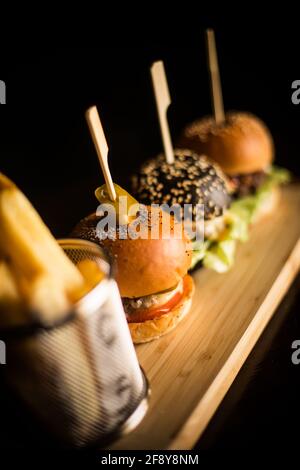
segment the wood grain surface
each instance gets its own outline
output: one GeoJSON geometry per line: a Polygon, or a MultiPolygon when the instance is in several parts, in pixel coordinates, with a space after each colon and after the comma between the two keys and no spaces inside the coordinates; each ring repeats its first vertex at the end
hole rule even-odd
{"type": "Polygon", "coordinates": [[[140,363],[147,375],[151,385],[150,408],[144,420],[137,429],[110,447],[112,449],[189,449],[193,447],[219,405],[245,360],[272,316],[277,306],[290,285],[300,266],[300,185],[294,184],[282,189],[280,204],[273,214],[252,228],[250,240],[238,247],[235,265],[231,271],[225,274],[218,274],[202,268],[193,274],[196,286],[196,290],[191,311],[174,331],[154,342],[137,346],[137,351],[140,363]]]}

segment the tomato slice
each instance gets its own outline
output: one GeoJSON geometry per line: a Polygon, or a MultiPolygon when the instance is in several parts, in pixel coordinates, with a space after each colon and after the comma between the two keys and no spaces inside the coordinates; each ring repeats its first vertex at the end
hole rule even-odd
{"type": "Polygon", "coordinates": [[[126,314],[126,316],[128,323],[138,323],[153,319],[158,317],[171,311],[182,299],[187,288],[187,284],[188,276],[185,276],[183,280],[183,287],[182,291],[176,292],[172,298],[166,303],[156,308],[142,309],[137,309],[137,311],[130,314],[126,314]]]}

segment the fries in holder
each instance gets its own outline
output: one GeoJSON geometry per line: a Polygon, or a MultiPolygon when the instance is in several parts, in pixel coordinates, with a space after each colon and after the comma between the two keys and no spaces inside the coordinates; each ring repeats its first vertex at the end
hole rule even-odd
{"type": "Polygon", "coordinates": [[[137,359],[128,328],[117,286],[111,274],[111,265],[100,247],[92,243],[78,240],[63,240],[57,242],[25,196],[8,178],[0,173],[0,337],[6,342],[9,361],[5,370],[8,384],[12,387],[54,435],[68,447],[81,447],[104,442],[133,428],[145,414],[147,407],[148,385],[137,359]]]}

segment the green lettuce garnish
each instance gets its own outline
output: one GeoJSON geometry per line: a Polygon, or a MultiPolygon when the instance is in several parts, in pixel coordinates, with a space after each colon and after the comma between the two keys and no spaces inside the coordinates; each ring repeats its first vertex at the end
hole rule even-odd
{"type": "Polygon", "coordinates": [[[203,242],[193,241],[193,255],[191,268],[194,268],[197,263],[201,261],[205,267],[210,268],[218,272],[226,272],[233,264],[236,245],[237,240],[245,241],[248,235],[247,226],[242,218],[237,215],[228,213],[226,213],[226,227],[220,240],[206,240],[203,242]]]}
{"type": "Polygon", "coordinates": [[[236,242],[239,241],[245,242],[248,238],[249,226],[254,219],[258,211],[270,194],[271,190],[277,185],[284,184],[290,181],[290,173],[288,170],[272,166],[269,171],[266,179],[262,185],[255,194],[238,199],[232,203],[230,209],[226,212],[225,219],[226,228],[222,234],[220,240],[206,240],[203,242],[193,242],[193,255],[191,268],[194,268],[197,263],[201,260],[205,267],[212,269],[220,273],[228,271],[232,266],[234,261],[236,242]]]}
{"type": "Polygon", "coordinates": [[[247,196],[239,199],[233,202],[230,208],[229,212],[237,215],[245,221],[249,225],[255,218],[256,214],[265,201],[269,196],[272,189],[276,186],[289,182],[291,177],[288,170],[272,166],[270,169],[266,179],[259,189],[258,189],[254,195],[247,196]]]}
{"type": "Polygon", "coordinates": [[[192,258],[191,269],[193,269],[198,262],[202,261],[206,254],[211,243],[209,240],[208,240],[201,242],[197,241],[193,241],[192,243],[193,253],[192,258]]]}
{"type": "Polygon", "coordinates": [[[228,271],[232,265],[234,260],[235,251],[236,245],[236,241],[232,239],[222,241],[213,243],[207,251],[203,259],[203,265],[207,268],[213,269],[217,272],[222,273],[228,271]]]}

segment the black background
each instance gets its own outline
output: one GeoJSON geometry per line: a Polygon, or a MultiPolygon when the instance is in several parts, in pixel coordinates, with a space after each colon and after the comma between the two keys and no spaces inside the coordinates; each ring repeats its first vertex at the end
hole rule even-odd
{"type": "MultiPolygon", "coordinates": [[[[161,150],[161,142],[150,78],[149,67],[154,60],[164,59],[172,98],[169,120],[174,141],[183,126],[193,119],[211,113],[210,89],[206,63],[204,28],[199,25],[198,29],[175,35],[177,40],[174,46],[156,41],[156,36],[139,47],[59,48],[25,46],[11,49],[1,57],[1,79],[7,83],[7,106],[0,106],[0,169],[16,181],[32,200],[56,235],[60,236],[69,231],[77,220],[95,208],[94,189],[102,183],[102,176],[84,118],[84,109],[95,103],[98,107],[110,148],[110,164],[114,180],[122,185],[128,186],[128,176],[140,162],[161,150]]],[[[274,137],[277,163],[289,168],[299,175],[298,128],[300,121],[300,107],[291,103],[291,83],[300,76],[297,45],[298,37],[297,29],[284,30],[273,21],[241,24],[233,19],[221,22],[209,20],[204,25],[215,26],[225,107],[229,109],[248,110],[261,117],[268,125],[274,137]]]]}
{"type": "MultiPolygon", "coordinates": [[[[142,160],[154,155],[162,149],[150,79],[149,68],[153,60],[164,59],[172,98],[169,119],[173,139],[190,120],[211,113],[210,91],[206,63],[204,27],[215,27],[224,100],[226,109],[248,110],[259,116],[267,123],[274,137],[277,163],[291,169],[298,177],[300,173],[299,137],[300,107],[291,103],[291,82],[300,78],[300,63],[297,46],[300,39],[297,26],[291,23],[292,12],[286,25],[283,17],[278,25],[270,16],[263,20],[257,16],[245,22],[235,19],[200,21],[197,28],[177,25],[175,34],[162,41],[157,33],[141,42],[137,37],[133,46],[119,47],[79,48],[64,48],[28,46],[7,49],[1,57],[0,78],[7,84],[7,105],[0,107],[0,169],[18,183],[32,201],[56,236],[66,236],[77,221],[95,208],[94,189],[103,182],[97,159],[84,118],[84,109],[95,103],[98,107],[110,148],[110,165],[114,180],[125,187],[130,174],[142,160]]],[[[199,445],[200,449],[256,447],[263,442],[291,448],[297,444],[297,428],[300,366],[290,365],[291,341],[300,338],[298,282],[294,286],[293,305],[286,314],[281,314],[280,331],[274,324],[267,330],[254,354],[259,354],[259,366],[248,361],[244,367],[250,374],[236,382],[199,445]]],[[[244,19],[249,7],[245,6],[244,19]]]]}

